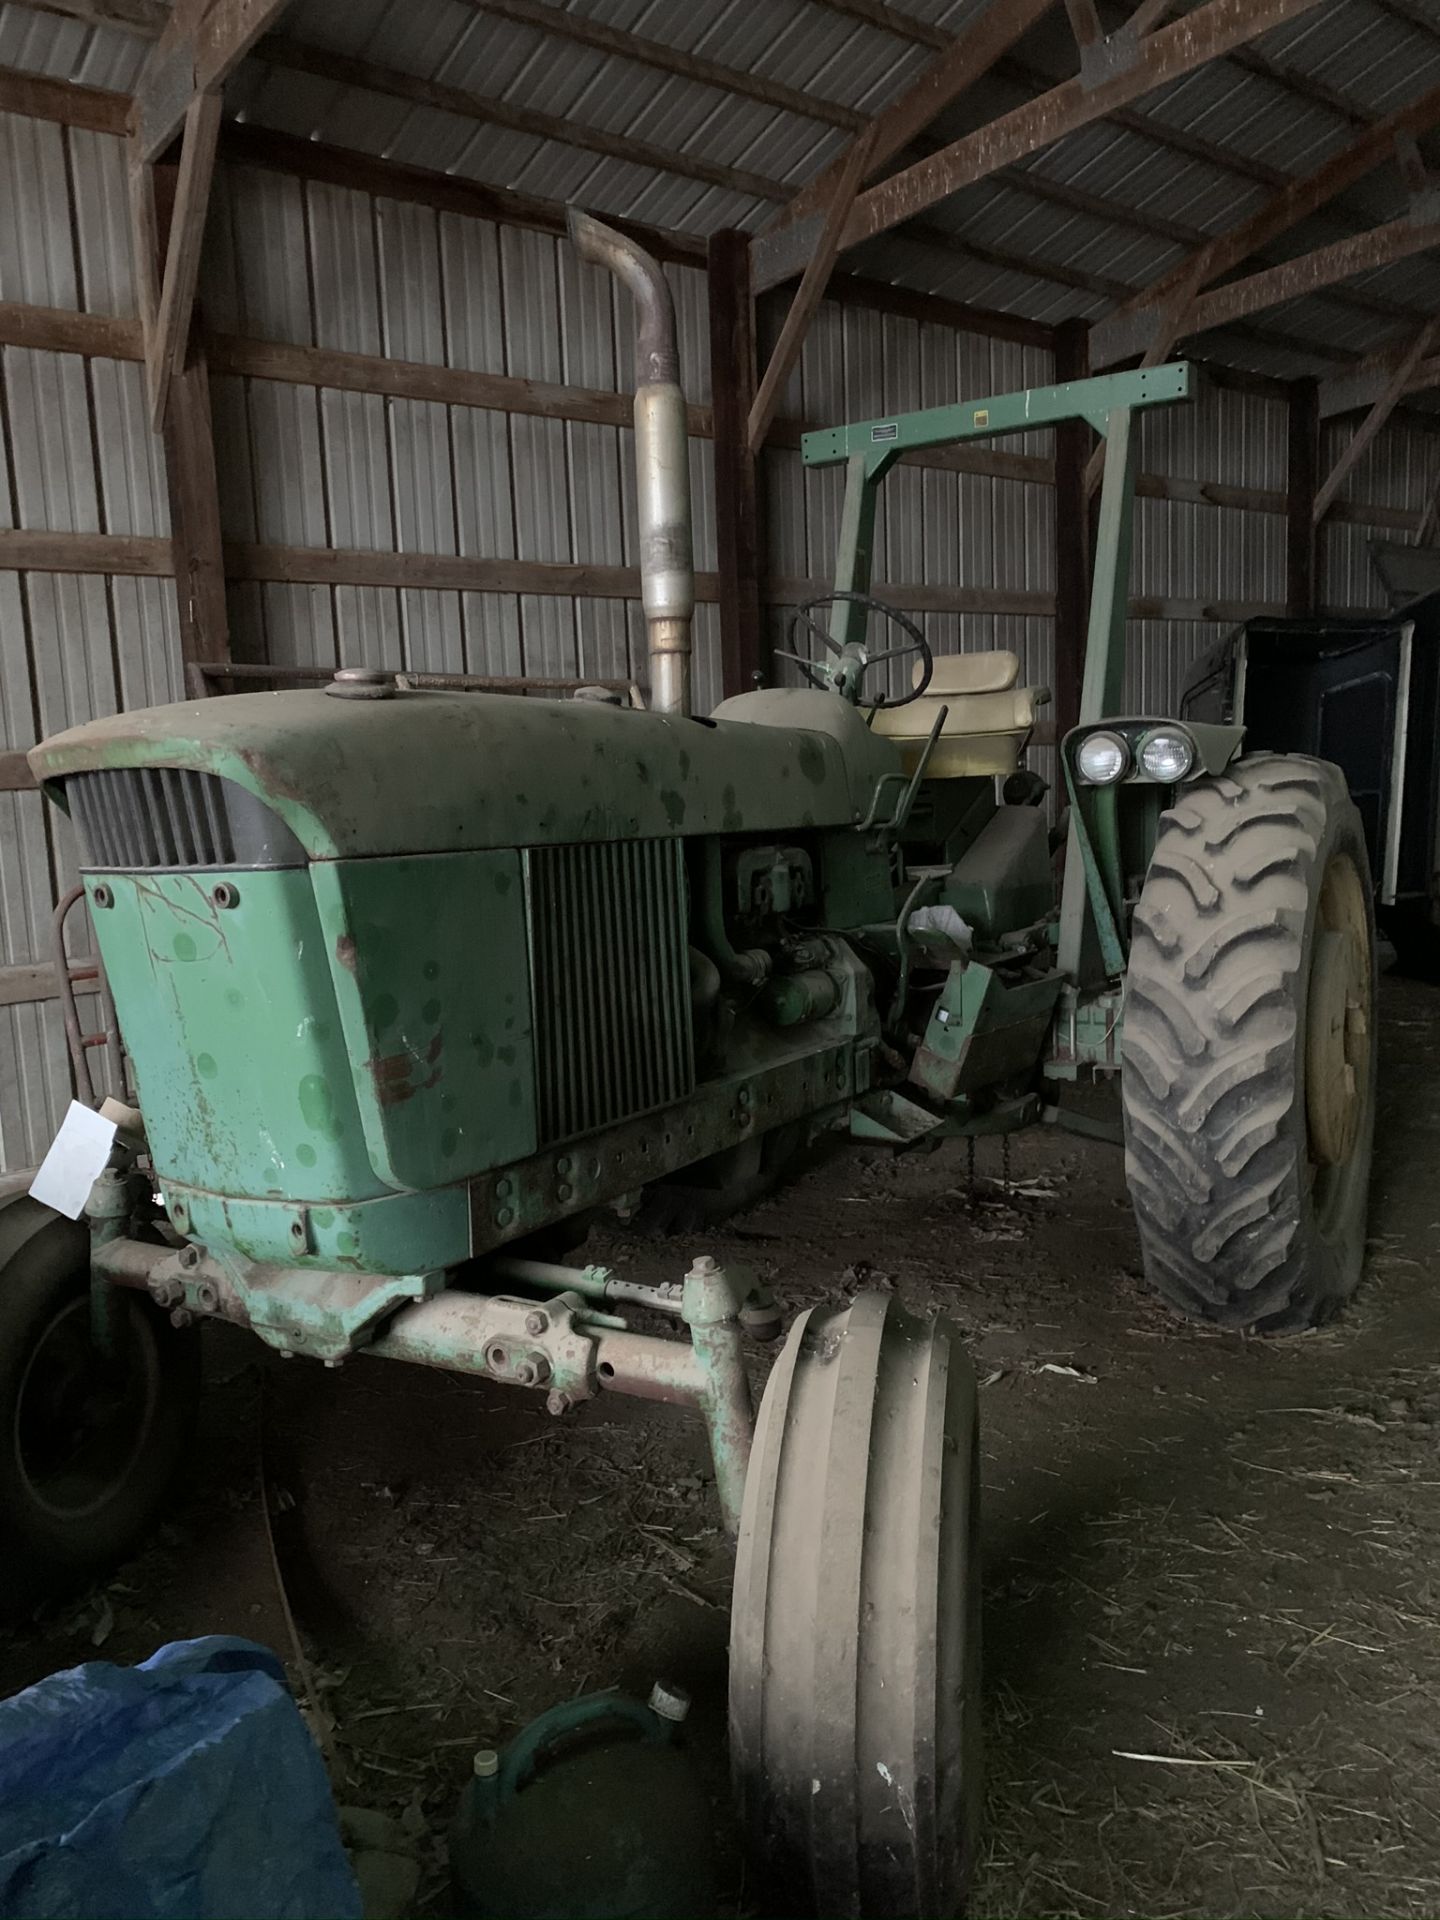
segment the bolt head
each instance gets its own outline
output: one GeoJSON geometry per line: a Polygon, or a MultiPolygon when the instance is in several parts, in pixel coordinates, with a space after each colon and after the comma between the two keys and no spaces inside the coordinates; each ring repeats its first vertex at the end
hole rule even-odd
{"type": "Polygon", "coordinates": [[[573,1403],[571,1395],[560,1390],[553,1390],[548,1394],[546,1404],[547,1410],[552,1416],[559,1417],[569,1411],[573,1403]]]}
{"type": "Polygon", "coordinates": [[[199,1265],[201,1258],[200,1249],[192,1244],[182,1248],[179,1253],[179,1263],[183,1268],[192,1269],[199,1265]]]}
{"type": "Polygon", "coordinates": [[[184,1330],[193,1324],[194,1317],[191,1311],[184,1307],[177,1306],[170,1314],[171,1325],[178,1330],[184,1330]]]}
{"type": "Polygon", "coordinates": [[[719,1263],[713,1255],[704,1254],[696,1256],[693,1262],[691,1271],[698,1275],[712,1275],[719,1271],[719,1263]]]}
{"type": "Polygon", "coordinates": [[[538,1311],[527,1314],[524,1325],[526,1333],[532,1337],[539,1337],[547,1331],[549,1323],[546,1315],[538,1311]]]}

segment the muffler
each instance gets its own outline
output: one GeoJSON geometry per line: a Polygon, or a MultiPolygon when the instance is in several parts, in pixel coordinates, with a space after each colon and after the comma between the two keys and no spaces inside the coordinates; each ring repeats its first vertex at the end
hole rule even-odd
{"type": "Polygon", "coordinates": [[[679,360],[673,297],[658,263],[631,239],[575,208],[569,209],[569,233],[584,260],[609,269],[627,286],[637,306],[634,416],[642,594],[647,627],[652,710],[686,715],[690,710],[691,623],[694,607],[694,567],[686,402],[679,380],[679,360]]]}

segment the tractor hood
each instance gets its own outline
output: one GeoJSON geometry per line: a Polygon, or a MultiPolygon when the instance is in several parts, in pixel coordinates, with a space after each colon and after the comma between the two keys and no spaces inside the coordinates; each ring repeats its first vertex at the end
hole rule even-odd
{"type": "Polygon", "coordinates": [[[801,690],[769,692],[753,718],[718,721],[584,703],[465,692],[405,691],[383,699],[340,699],[309,690],[224,696],[119,714],[60,733],[31,751],[29,765],[62,806],[67,777],[98,770],[155,767],[190,769],[219,776],[254,794],[284,820],[310,859],[382,855],[847,825],[869,811],[877,781],[901,768],[896,749],[870,732],[856,709],[830,694],[801,690]]]}

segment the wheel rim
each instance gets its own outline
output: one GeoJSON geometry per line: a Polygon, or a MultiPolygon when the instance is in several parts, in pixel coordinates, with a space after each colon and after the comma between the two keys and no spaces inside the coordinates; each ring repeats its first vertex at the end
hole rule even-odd
{"type": "Polygon", "coordinates": [[[1371,953],[1368,904],[1362,879],[1351,856],[1341,853],[1329,860],[1321,885],[1308,992],[1305,1043],[1305,1075],[1308,1155],[1313,1172],[1315,1201],[1323,1223],[1342,1199],[1346,1173],[1354,1162],[1371,1093],[1371,953]]]}
{"type": "Polygon", "coordinates": [[[116,1301],[114,1358],[103,1356],[91,1339],[88,1289],[59,1309],[37,1338],[22,1373],[15,1408],[11,1445],[20,1476],[34,1504],[59,1521],[79,1521],[103,1508],[129,1476],[142,1447],[154,1413],[159,1383],[159,1356],[152,1328],[123,1301],[116,1301]]]}

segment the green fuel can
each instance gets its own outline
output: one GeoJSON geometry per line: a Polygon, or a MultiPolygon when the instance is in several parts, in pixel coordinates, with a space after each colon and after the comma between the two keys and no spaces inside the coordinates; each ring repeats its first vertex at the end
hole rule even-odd
{"type": "Polygon", "coordinates": [[[656,1684],[648,1704],[612,1693],[596,1693],[555,1707],[532,1722],[504,1750],[476,1754],[474,1776],[464,1789],[451,1832],[450,1857],[454,1911],[459,1920],[700,1920],[716,1913],[710,1804],[679,1739],[689,1700],[679,1689],[656,1684]]]}

